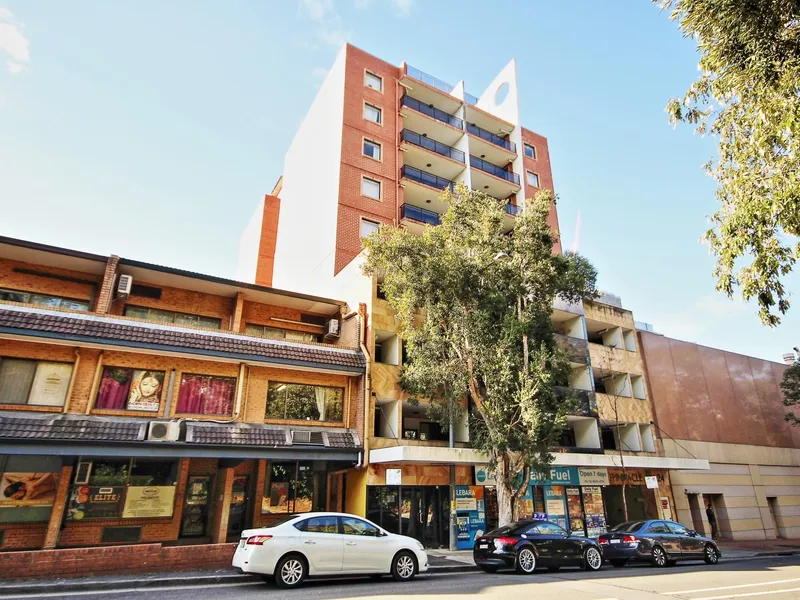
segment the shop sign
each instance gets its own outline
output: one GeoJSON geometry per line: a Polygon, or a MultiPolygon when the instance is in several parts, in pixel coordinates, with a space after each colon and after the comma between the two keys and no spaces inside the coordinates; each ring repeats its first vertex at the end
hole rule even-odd
{"type": "MultiPolygon", "coordinates": [[[[626,470],[625,474],[627,477],[627,485],[646,485],[645,474],[642,470],[626,470]]],[[[610,485],[622,485],[623,481],[623,473],[621,469],[609,469],[608,473],[610,485]]],[[[659,483],[666,481],[663,473],[656,473],[653,475],[659,483]]]]}
{"type": "Polygon", "coordinates": [[[578,485],[579,483],[578,469],[575,467],[551,467],[548,478],[543,481],[534,473],[531,474],[531,483],[541,485],[541,484],[550,485],[578,485]]]}
{"type": "Polygon", "coordinates": [[[646,476],[645,479],[646,487],[649,489],[658,489],[659,485],[658,480],[658,478],[654,476],[646,476]]]}
{"type": "Polygon", "coordinates": [[[478,499],[483,497],[483,489],[479,487],[461,486],[456,486],[456,511],[478,511],[478,499]]]}
{"type": "Polygon", "coordinates": [[[123,518],[144,518],[171,517],[173,512],[175,493],[175,486],[134,486],[128,487],[122,515],[123,518]]]}
{"type": "Polygon", "coordinates": [[[475,481],[476,485],[488,486],[492,486],[496,485],[496,480],[494,474],[488,470],[488,466],[484,465],[485,466],[475,466],[475,481]]]}
{"type": "Polygon", "coordinates": [[[578,475],[580,486],[605,486],[609,485],[609,479],[608,470],[605,468],[582,468],[578,467],[578,475]]]}
{"type": "Polygon", "coordinates": [[[387,468],[385,472],[386,480],[385,485],[402,485],[402,469],[392,468],[387,468]]]}
{"type": "Polygon", "coordinates": [[[0,507],[12,506],[16,507],[35,506],[52,506],[54,502],[59,480],[60,473],[32,473],[4,472],[0,478],[0,507]]]}
{"type": "Polygon", "coordinates": [[[119,517],[120,507],[125,488],[121,486],[79,486],[74,488],[72,494],[67,515],[67,520],[80,520],[90,518],[114,518],[119,517]]]}

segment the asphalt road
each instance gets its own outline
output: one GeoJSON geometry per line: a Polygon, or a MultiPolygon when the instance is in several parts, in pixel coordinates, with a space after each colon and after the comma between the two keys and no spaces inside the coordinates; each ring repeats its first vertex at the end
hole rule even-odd
{"type": "Polygon", "coordinates": [[[566,568],[559,572],[522,576],[509,573],[490,575],[480,572],[422,575],[412,582],[403,584],[395,583],[389,576],[379,580],[363,579],[311,580],[299,589],[286,592],[268,584],[254,583],[240,585],[188,586],[83,593],[59,594],[59,598],[95,600],[149,599],[194,600],[205,599],[222,600],[267,598],[271,600],[296,599],[349,599],[392,598],[454,600],[474,595],[484,599],[591,600],[721,600],[735,599],[796,600],[800,597],[800,556],[787,556],[723,562],[713,567],[698,563],[658,569],[647,566],[633,566],[617,569],[610,566],[595,574],[566,568]]]}

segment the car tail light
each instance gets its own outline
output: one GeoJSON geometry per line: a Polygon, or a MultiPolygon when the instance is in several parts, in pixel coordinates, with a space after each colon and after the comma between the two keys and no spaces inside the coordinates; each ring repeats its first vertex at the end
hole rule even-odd
{"type": "Polygon", "coordinates": [[[607,545],[609,544],[609,540],[608,539],[604,537],[597,538],[600,545],[607,545]]]}
{"type": "Polygon", "coordinates": [[[635,536],[632,535],[628,535],[623,538],[623,543],[634,543],[639,542],[639,539],[635,536]]]}
{"type": "Polygon", "coordinates": [[[516,545],[518,539],[511,537],[498,537],[495,541],[495,546],[512,546],[516,545]]]}
{"type": "Polygon", "coordinates": [[[250,536],[246,541],[246,545],[262,545],[274,537],[271,535],[256,535],[254,536],[250,536]]]}

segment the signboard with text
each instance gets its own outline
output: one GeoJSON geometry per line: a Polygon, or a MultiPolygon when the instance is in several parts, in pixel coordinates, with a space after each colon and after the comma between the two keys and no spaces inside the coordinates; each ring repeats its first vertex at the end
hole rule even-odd
{"type": "Polygon", "coordinates": [[[531,473],[531,483],[539,485],[579,485],[579,477],[577,467],[552,467],[546,480],[541,480],[536,473],[531,473]]]}
{"type": "Polygon", "coordinates": [[[171,517],[173,512],[175,493],[175,486],[132,486],[127,489],[122,516],[124,518],[140,518],[171,517]]]}
{"type": "Polygon", "coordinates": [[[581,486],[605,486],[609,485],[609,477],[607,468],[587,468],[579,467],[578,472],[579,482],[581,486]]]}

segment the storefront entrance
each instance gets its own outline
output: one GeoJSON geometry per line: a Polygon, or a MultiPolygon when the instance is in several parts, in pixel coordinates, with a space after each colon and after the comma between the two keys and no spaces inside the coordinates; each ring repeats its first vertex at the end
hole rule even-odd
{"type": "Polygon", "coordinates": [[[208,521],[208,506],[211,493],[212,476],[190,476],[188,479],[183,508],[181,526],[181,537],[201,537],[207,535],[208,521]]]}
{"type": "Polygon", "coordinates": [[[419,540],[425,546],[431,548],[447,547],[449,543],[449,486],[369,486],[367,497],[367,517],[371,520],[390,532],[409,536],[419,540]]]}
{"type": "Polygon", "coordinates": [[[233,538],[238,540],[242,532],[246,528],[248,509],[249,483],[249,476],[244,475],[234,477],[232,487],[228,526],[228,538],[233,538]]]}

